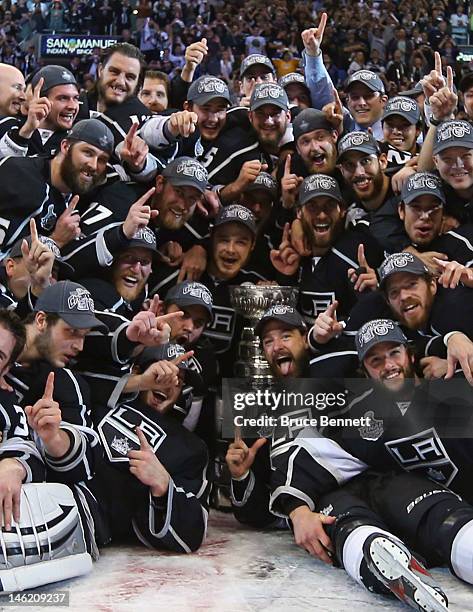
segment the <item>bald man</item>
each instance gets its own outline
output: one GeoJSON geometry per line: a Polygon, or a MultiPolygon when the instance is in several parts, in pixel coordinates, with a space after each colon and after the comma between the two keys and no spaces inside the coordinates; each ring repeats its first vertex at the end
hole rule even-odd
{"type": "Polygon", "coordinates": [[[0,63],[0,81],[2,85],[0,89],[0,117],[8,116],[13,117],[20,117],[21,104],[25,101],[25,82],[23,74],[16,68],[8,64],[0,63]]]}

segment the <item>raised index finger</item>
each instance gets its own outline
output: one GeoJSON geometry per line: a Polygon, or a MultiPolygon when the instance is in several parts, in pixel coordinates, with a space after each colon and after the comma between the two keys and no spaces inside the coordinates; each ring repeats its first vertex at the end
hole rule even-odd
{"type": "Polygon", "coordinates": [[[316,36],[318,38],[321,40],[323,36],[327,21],[327,13],[323,12],[321,17],[319,25],[317,29],[316,36]]]}
{"type": "Polygon", "coordinates": [[[179,319],[184,315],[184,311],[175,311],[177,312],[168,313],[164,315],[157,317],[157,320],[158,324],[165,323],[173,319],[179,319]]]}
{"type": "Polygon", "coordinates": [[[453,71],[451,66],[447,66],[447,87],[452,93],[453,91],[453,71]]]}
{"type": "Polygon", "coordinates": [[[338,306],[338,302],[336,299],[335,301],[331,303],[327,309],[326,314],[330,316],[331,317],[333,317],[335,313],[338,306]]]}
{"type": "Polygon", "coordinates": [[[44,79],[42,76],[33,90],[33,98],[35,99],[39,99],[41,90],[44,84],[44,79]]]}
{"type": "Polygon", "coordinates": [[[151,447],[147,439],[142,430],[138,427],[136,427],[136,433],[139,439],[141,449],[143,450],[147,449],[151,447]]]}
{"type": "Polygon", "coordinates": [[[74,211],[79,201],[79,195],[75,195],[70,201],[67,207],[68,211],[74,211]]]}
{"type": "Polygon", "coordinates": [[[336,110],[341,114],[343,113],[343,106],[340,99],[338,92],[338,91],[334,86],[332,89],[333,93],[336,110]]]}
{"type": "Polygon", "coordinates": [[[53,399],[54,385],[54,379],[55,375],[54,372],[50,372],[47,378],[45,389],[43,395],[43,399],[53,399]]]}
{"type": "Polygon", "coordinates": [[[368,267],[367,261],[364,252],[364,247],[363,243],[360,243],[358,247],[358,251],[357,256],[359,265],[364,267],[368,267]]]}
{"type": "Polygon", "coordinates": [[[127,144],[129,145],[131,144],[139,126],[139,124],[135,122],[134,124],[133,122],[127,134],[125,139],[127,144]]]}
{"type": "Polygon", "coordinates": [[[288,176],[291,172],[291,156],[289,153],[286,157],[284,169],[284,176],[288,176]]]}
{"type": "Polygon", "coordinates": [[[32,244],[37,241],[38,241],[38,234],[36,224],[34,219],[30,219],[30,225],[29,223],[31,239],[31,244],[32,244]]]}
{"type": "Polygon", "coordinates": [[[188,360],[188,359],[194,355],[194,350],[193,352],[192,350],[187,352],[180,355],[173,360],[171,361],[176,365],[178,365],[183,362],[188,360]]]}
{"type": "Polygon", "coordinates": [[[155,191],[155,187],[152,187],[142,196],[133,204],[141,206],[144,205],[147,201],[153,194],[155,191]]]}
{"type": "Polygon", "coordinates": [[[442,65],[440,53],[436,51],[434,54],[434,59],[435,69],[441,76],[442,74],[442,65]]]}

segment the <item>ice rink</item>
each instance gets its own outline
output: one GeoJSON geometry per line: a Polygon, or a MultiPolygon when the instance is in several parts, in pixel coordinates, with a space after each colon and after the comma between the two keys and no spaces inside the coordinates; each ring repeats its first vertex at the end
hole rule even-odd
{"type": "MultiPolygon", "coordinates": [[[[372,595],[351,581],[344,571],[326,567],[295,546],[289,532],[263,532],[241,528],[232,516],[212,511],[207,541],[198,552],[187,556],[152,552],[142,547],[110,548],[104,550],[92,573],[85,577],[57,584],[54,588],[69,591],[70,603],[69,610],[125,611],[164,610],[171,612],[206,610],[227,612],[308,610],[330,612],[375,611],[379,610],[398,611],[410,609],[395,601],[372,595]]],[[[452,577],[447,569],[435,570],[434,574],[447,593],[452,611],[461,612],[473,610],[473,589],[452,577]]],[[[66,608],[2,606],[0,597],[0,610],[49,610],[66,608]]]]}

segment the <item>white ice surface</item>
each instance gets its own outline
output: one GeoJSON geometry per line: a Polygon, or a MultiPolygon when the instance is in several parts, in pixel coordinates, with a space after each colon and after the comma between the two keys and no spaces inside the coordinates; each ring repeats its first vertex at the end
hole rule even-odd
{"type": "MultiPolygon", "coordinates": [[[[40,589],[42,592],[57,589],[70,591],[70,610],[85,612],[96,610],[102,612],[115,611],[138,612],[150,610],[173,612],[199,610],[225,612],[309,610],[328,612],[395,611],[410,610],[396,601],[373,595],[352,581],[343,570],[327,567],[294,545],[291,533],[278,531],[266,532],[252,530],[241,527],[232,516],[211,511],[208,536],[205,544],[196,554],[184,555],[154,552],[138,546],[122,548],[112,547],[104,549],[92,573],[87,576],[40,589]]],[[[439,569],[432,572],[449,597],[451,610],[456,612],[473,610],[473,588],[457,580],[445,569],[439,569]]],[[[66,610],[66,608],[26,607],[2,607],[3,598],[0,598],[0,610],[66,610]]]]}

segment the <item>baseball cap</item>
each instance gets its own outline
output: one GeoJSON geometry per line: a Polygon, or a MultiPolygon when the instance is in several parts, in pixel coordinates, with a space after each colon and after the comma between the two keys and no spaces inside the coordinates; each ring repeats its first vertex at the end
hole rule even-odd
{"type": "Polygon", "coordinates": [[[187,186],[197,188],[202,194],[208,188],[208,175],[207,171],[200,162],[190,157],[183,156],[175,159],[169,163],[161,174],[168,179],[172,185],[179,186],[187,186]]]}
{"type": "Polygon", "coordinates": [[[309,91],[310,91],[305,80],[304,75],[296,72],[292,72],[283,76],[279,79],[278,84],[285,89],[289,85],[293,83],[297,83],[305,87],[309,91]]]}
{"type": "Polygon", "coordinates": [[[180,307],[196,305],[201,306],[206,309],[209,315],[211,321],[213,317],[213,299],[211,294],[207,287],[201,283],[194,281],[183,281],[170,289],[166,295],[164,302],[166,305],[171,304],[175,304],[180,307]]]}
{"type": "Polygon", "coordinates": [[[411,97],[415,98],[420,95],[424,93],[421,81],[418,81],[412,89],[405,91],[402,92],[402,96],[407,97],[411,97]]]}
{"type": "Polygon", "coordinates": [[[469,72],[464,75],[460,82],[459,88],[461,92],[466,92],[469,88],[473,86],[473,72],[469,72]]]}
{"type": "Polygon", "coordinates": [[[227,84],[221,79],[209,75],[205,75],[200,77],[190,85],[187,96],[187,100],[202,105],[213,99],[222,98],[229,103],[231,102],[229,90],[227,84]]]}
{"type": "Polygon", "coordinates": [[[367,132],[358,131],[354,131],[345,135],[338,143],[338,161],[340,161],[344,154],[350,151],[356,151],[371,154],[379,155],[380,151],[379,147],[375,139],[367,132]]]}
{"type": "Polygon", "coordinates": [[[250,230],[254,236],[256,233],[256,228],[255,217],[249,209],[239,204],[232,204],[222,208],[215,219],[214,228],[216,228],[224,224],[234,222],[242,224],[250,230]]]}
{"type": "Polygon", "coordinates": [[[355,343],[360,362],[362,362],[369,351],[377,344],[385,342],[392,342],[405,345],[409,342],[397,323],[389,319],[375,319],[364,324],[358,331],[355,338],[355,343]]]}
{"type": "Polygon", "coordinates": [[[389,255],[383,262],[379,269],[380,287],[384,288],[387,279],[394,274],[400,272],[405,272],[420,276],[424,276],[430,273],[422,261],[416,256],[407,252],[401,252],[389,255]]]}
{"type": "Polygon", "coordinates": [[[410,176],[403,186],[401,197],[402,200],[406,205],[416,198],[422,195],[431,195],[439,199],[445,205],[446,199],[442,187],[442,182],[438,176],[429,172],[419,172],[410,176]]]}
{"type": "Polygon", "coordinates": [[[387,117],[395,115],[401,116],[407,120],[410,124],[415,125],[420,121],[420,109],[416,101],[404,96],[397,96],[388,100],[381,120],[384,121],[387,117]]]}
{"type": "Polygon", "coordinates": [[[436,154],[448,148],[455,147],[463,147],[469,149],[473,149],[473,126],[468,122],[460,120],[450,120],[442,123],[437,127],[433,147],[433,153],[436,154]]]}
{"type": "Polygon", "coordinates": [[[256,179],[251,183],[244,189],[244,193],[252,191],[261,190],[268,191],[270,195],[273,200],[277,197],[277,184],[275,180],[269,173],[265,172],[260,172],[256,179]]]}
{"type": "Polygon", "coordinates": [[[275,70],[274,66],[268,57],[264,55],[260,54],[251,54],[246,57],[243,60],[240,67],[240,78],[244,77],[244,74],[251,66],[256,65],[262,65],[267,67],[269,72],[275,74],[275,70]]]}
{"type": "MultiPolygon", "coordinates": [[[[141,353],[135,362],[144,369],[153,363],[164,360],[171,361],[186,353],[186,349],[178,344],[168,343],[155,347],[146,347],[141,353]]],[[[203,385],[202,379],[198,372],[190,368],[190,363],[186,360],[177,364],[177,367],[185,372],[185,382],[189,385],[197,389],[201,389],[203,385]]]]}
{"type": "Polygon", "coordinates": [[[37,85],[41,78],[43,78],[44,82],[39,95],[43,96],[51,89],[56,86],[63,85],[75,85],[78,89],[78,85],[74,76],[69,70],[62,66],[56,65],[50,65],[42,68],[32,76],[31,83],[33,89],[37,85]]]}
{"type": "Polygon", "coordinates": [[[95,329],[105,334],[109,331],[106,325],[104,324],[95,317],[94,302],[89,291],[79,284],[66,279],[46,288],[41,294],[35,304],[34,311],[37,312],[41,311],[49,313],[55,313],[69,325],[78,329],[84,329],[88,328],[95,329]]]}
{"type": "Polygon", "coordinates": [[[253,111],[266,104],[272,104],[284,110],[288,110],[289,106],[289,103],[287,95],[284,89],[279,85],[275,83],[259,83],[254,89],[250,99],[250,111],[253,111]]]}
{"type": "Polygon", "coordinates": [[[68,133],[67,138],[68,140],[85,142],[94,146],[111,155],[114,150],[114,138],[110,129],[96,118],[82,120],[76,123],[68,133]]]}
{"type": "Polygon", "coordinates": [[[303,206],[310,200],[316,197],[327,196],[339,202],[342,202],[342,197],[338,183],[334,178],[328,175],[320,174],[313,175],[310,175],[304,179],[299,189],[298,196],[298,202],[299,206],[303,206]]]}
{"type": "Polygon", "coordinates": [[[332,132],[335,128],[326,118],[325,114],[321,111],[313,108],[309,108],[301,111],[293,121],[293,137],[295,142],[297,142],[298,138],[304,134],[319,129],[323,129],[332,132]]]}
{"type": "Polygon", "coordinates": [[[365,85],[370,89],[375,92],[385,93],[384,85],[381,79],[376,73],[369,70],[358,70],[350,76],[346,82],[345,87],[346,92],[353,84],[358,83],[365,85]]]}
{"type": "Polygon", "coordinates": [[[255,328],[254,333],[261,338],[266,324],[269,321],[275,320],[280,322],[291,328],[297,328],[303,331],[307,331],[307,325],[301,315],[294,307],[280,304],[277,304],[272,306],[265,312],[255,328]]]}
{"type": "Polygon", "coordinates": [[[147,227],[143,227],[138,229],[132,237],[128,243],[126,249],[131,248],[138,247],[148,249],[156,253],[158,252],[157,248],[157,244],[156,237],[153,231],[147,227]]]}
{"type": "MultiPolygon", "coordinates": [[[[57,265],[60,277],[64,279],[71,277],[75,271],[72,265],[66,262],[62,256],[60,250],[55,241],[48,237],[40,235],[38,237],[39,241],[47,247],[55,256],[55,265],[57,265]]],[[[30,248],[32,240],[30,236],[23,238],[21,238],[15,242],[8,255],[9,258],[17,258],[22,257],[22,253],[21,246],[24,238],[27,242],[30,248]]]]}

